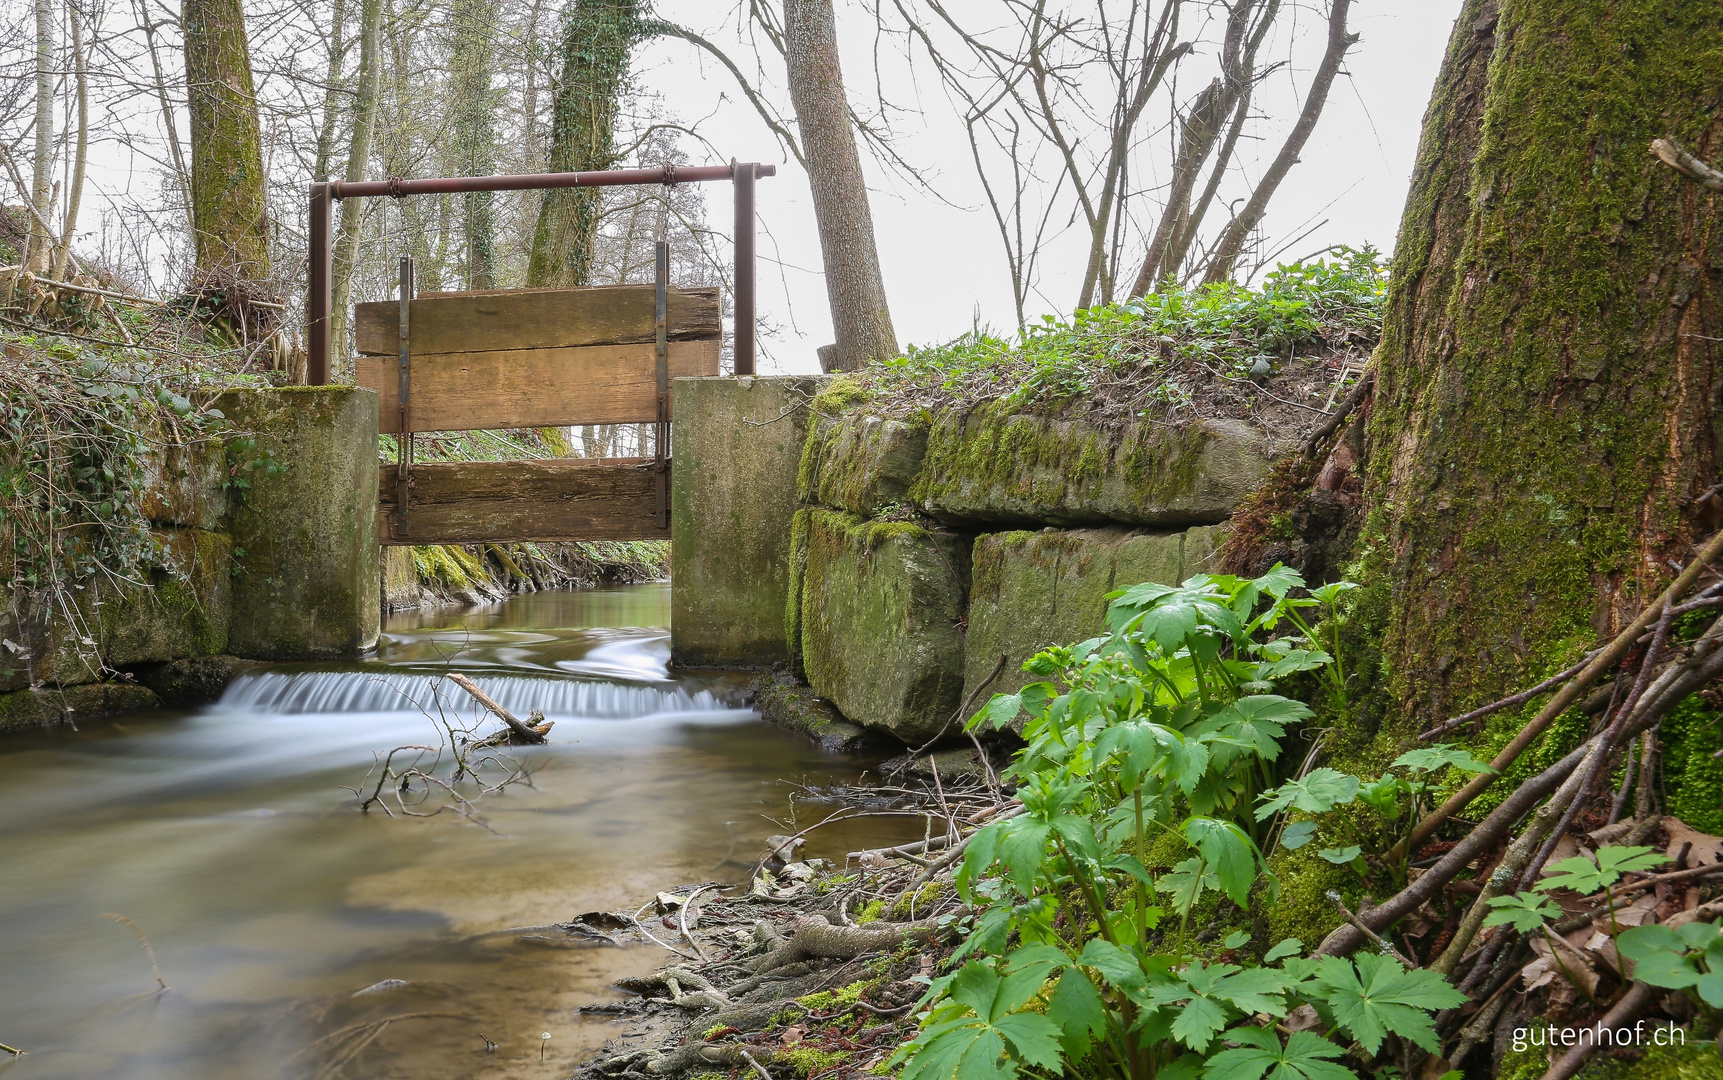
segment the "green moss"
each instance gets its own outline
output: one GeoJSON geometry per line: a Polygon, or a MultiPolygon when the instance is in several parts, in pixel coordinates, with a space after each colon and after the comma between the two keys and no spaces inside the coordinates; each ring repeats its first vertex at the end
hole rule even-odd
{"type": "Polygon", "coordinates": [[[885,905],[884,899],[875,899],[866,904],[854,914],[853,919],[858,925],[878,921],[882,916],[885,905]]]}
{"type": "Polygon", "coordinates": [[[1723,835],[1723,761],[1712,756],[1723,747],[1723,714],[1699,698],[1691,698],[1675,709],[1664,721],[1661,730],[1663,750],[1663,789],[1667,794],[1669,812],[1700,832],[1723,835]]]}
{"type": "Polygon", "coordinates": [[[828,1071],[850,1060],[852,1055],[842,1052],[827,1052],[804,1046],[797,1046],[772,1054],[772,1065],[784,1067],[791,1075],[802,1079],[828,1071]]]}
{"type": "Polygon", "coordinates": [[[1606,1057],[1597,1058],[1581,1075],[1586,1080],[1723,1080],[1723,1056],[1715,1039],[1696,1036],[1689,1033],[1684,1044],[1658,1047],[1652,1044],[1638,1060],[1628,1061],[1606,1057]]]}
{"type": "Polygon", "coordinates": [[[886,921],[893,922],[909,921],[918,915],[924,917],[932,904],[938,900],[947,890],[947,883],[938,880],[928,882],[912,892],[902,895],[894,901],[883,916],[886,921]]]}

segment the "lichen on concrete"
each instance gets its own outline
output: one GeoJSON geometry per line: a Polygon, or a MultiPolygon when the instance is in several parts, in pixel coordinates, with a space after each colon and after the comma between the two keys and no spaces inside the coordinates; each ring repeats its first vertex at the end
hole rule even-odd
{"type": "Polygon", "coordinates": [[[686,667],[764,667],[786,660],[784,624],[790,568],[790,523],[796,508],[796,477],[810,413],[808,404],[826,380],[814,377],[750,378],[679,378],[675,384],[672,504],[672,663],[686,667]]]}
{"type": "Polygon", "coordinates": [[[229,391],[217,401],[236,429],[251,437],[229,443],[229,469],[249,476],[247,487],[233,499],[228,516],[234,548],[233,616],[229,630],[229,650],[239,656],[277,659],[351,658],[374,646],[380,628],[377,514],[377,398],[374,391],[349,385],[229,391]]]}

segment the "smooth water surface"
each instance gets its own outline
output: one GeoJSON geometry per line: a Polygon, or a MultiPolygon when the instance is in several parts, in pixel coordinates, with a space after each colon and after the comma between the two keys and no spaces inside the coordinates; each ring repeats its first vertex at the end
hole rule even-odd
{"type": "MultiPolygon", "coordinates": [[[[663,963],[656,947],[537,948],[489,931],[566,920],[583,911],[629,909],[662,887],[739,875],[790,811],[791,782],[851,781],[871,762],[828,755],[738,707],[739,681],[668,674],[667,585],[530,595],[466,612],[415,613],[388,620],[375,660],[361,664],[275,666],[241,677],[219,704],[190,714],[150,713],[63,730],[0,737],[0,1041],[30,1053],[0,1067],[3,1078],[561,1077],[584,1050],[624,1032],[627,1026],[574,1012],[580,1005],[619,997],[609,983],[663,963]],[[521,752],[536,768],[533,788],[516,787],[479,803],[492,832],[447,813],[427,821],[358,813],[352,793],[379,750],[437,740],[430,714],[449,709],[471,720],[476,708],[437,674],[447,668],[467,673],[512,712],[540,709],[556,723],[549,748],[521,752]],[[145,933],[170,989],[159,993],[140,939],[108,913],[126,916],[145,933]],[[340,1057],[385,1017],[397,1017],[344,1066],[340,1057]],[[386,979],[408,985],[352,996],[386,979]],[[540,1032],[553,1034],[540,1064],[540,1032]]],[[[808,854],[827,856],[895,835],[890,819],[816,833],[808,854]]],[[[797,810],[804,825],[827,811],[817,804],[797,810]]]]}

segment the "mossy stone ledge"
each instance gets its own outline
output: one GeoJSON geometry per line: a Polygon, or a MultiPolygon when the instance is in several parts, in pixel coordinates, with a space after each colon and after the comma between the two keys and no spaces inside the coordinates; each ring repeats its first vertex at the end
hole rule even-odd
{"type": "Polygon", "coordinates": [[[808,515],[806,566],[801,603],[802,662],[812,691],[833,703],[848,719],[913,745],[940,734],[960,704],[963,679],[963,629],[970,544],[962,537],[933,532],[911,523],[872,521],[843,511],[816,509],[808,515]]]}
{"type": "Polygon", "coordinates": [[[872,516],[891,504],[907,501],[925,457],[928,438],[928,425],[864,414],[841,419],[817,418],[809,430],[798,478],[798,496],[802,502],[843,509],[864,516],[872,516]]]}
{"type": "Polygon", "coordinates": [[[1245,420],[1199,419],[1177,426],[1150,422],[1130,423],[1115,431],[1081,420],[1013,411],[996,402],[936,415],[929,430],[926,451],[909,497],[925,512],[941,522],[962,527],[1030,523],[1065,527],[1122,524],[1165,528],[1222,522],[1267,475],[1274,460],[1292,447],[1267,438],[1245,420]]]}

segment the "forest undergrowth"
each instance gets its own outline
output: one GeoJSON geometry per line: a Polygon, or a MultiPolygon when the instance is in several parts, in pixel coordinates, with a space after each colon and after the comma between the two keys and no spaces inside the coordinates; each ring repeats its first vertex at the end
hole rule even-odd
{"type": "Polygon", "coordinates": [[[1021,1076],[1213,1080],[1575,1076],[1597,1056],[1613,1067],[1680,1060],[1704,1072],[1723,1003],[1723,842],[1666,813],[1655,774],[1659,724],[1723,668],[1723,583],[1709,567],[1723,551],[1720,533],[1633,625],[1558,677],[1426,731],[1376,775],[1351,775],[1325,764],[1324,741],[1347,718],[1352,677],[1340,648],[1352,587],[1344,582],[1312,589],[1283,566],[1255,579],[1202,575],[1178,587],[1145,584],[1114,593],[1101,636],[1036,655],[1025,668],[1039,680],[967,717],[971,735],[1015,730],[1021,749],[978,776],[823,796],[839,805],[826,819],[774,840],[737,896],[710,882],[662,893],[624,923],[679,955],[654,976],[622,984],[640,996],[617,1010],[637,1028],[581,1069],[586,1078],[678,1075],[776,1080],[1008,1080],[1021,1076]],[[925,841],[849,854],[843,865],[799,858],[800,846],[830,820],[909,809],[928,818],[925,841]],[[1463,814],[1546,729],[1600,685],[1610,690],[1566,756],[1500,795],[1488,814],[1463,814]],[[1546,699],[1518,744],[1483,762],[1455,742],[1487,715],[1546,699]],[[1301,937],[1267,932],[1277,906],[1294,900],[1311,853],[1332,882],[1301,937]],[[1646,1043],[1598,1048],[1598,1031],[1648,1029],[1679,1032],[1699,1057],[1646,1043]],[[1320,689],[1321,712],[1276,688],[1281,681],[1320,689]]]}

